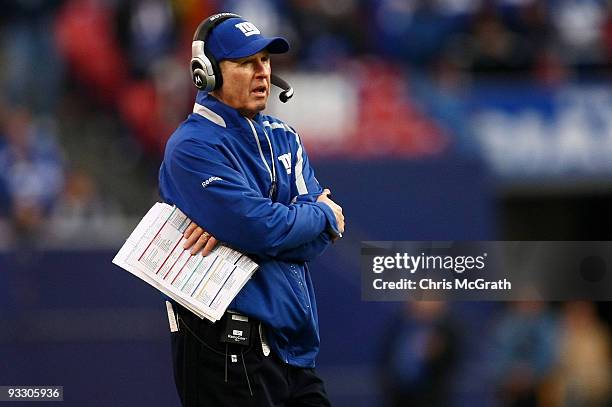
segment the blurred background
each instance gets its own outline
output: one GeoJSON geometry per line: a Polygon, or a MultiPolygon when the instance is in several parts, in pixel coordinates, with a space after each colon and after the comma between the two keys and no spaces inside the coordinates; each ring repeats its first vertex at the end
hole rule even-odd
{"type": "Polygon", "coordinates": [[[200,20],[218,11],[233,11],[246,17],[268,35],[284,35],[293,46],[290,54],[273,57],[273,69],[294,85],[296,97],[284,106],[272,97],[268,111],[298,128],[322,184],[330,188],[347,215],[347,234],[311,267],[317,290],[322,337],[318,368],[335,406],[479,405],[488,406],[611,406],[612,377],[609,304],[580,301],[564,303],[382,303],[361,301],[359,266],[361,240],[612,240],[612,2],[601,0],[207,0],[3,0],[0,23],[0,385],[64,385],[65,406],[178,405],[171,372],[169,336],[164,304],[155,290],[110,263],[112,258],[138,220],[158,198],[157,173],[166,139],[191,110],[195,93],[188,72],[191,37],[200,20]]]}

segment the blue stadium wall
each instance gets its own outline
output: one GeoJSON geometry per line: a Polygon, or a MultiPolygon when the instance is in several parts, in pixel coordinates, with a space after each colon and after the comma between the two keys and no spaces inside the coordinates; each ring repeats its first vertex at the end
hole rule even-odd
{"type": "MultiPolygon", "coordinates": [[[[171,365],[168,326],[162,299],[153,289],[110,263],[115,251],[45,251],[0,252],[0,385],[64,385],[65,402],[57,405],[99,407],[130,405],[170,406],[179,404],[174,388],[171,365]]],[[[317,291],[322,337],[322,346],[318,366],[335,406],[378,406],[381,399],[376,373],[383,333],[398,307],[397,303],[361,302],[360,295],[359,255],[361,240],[459,240],[495,239],[496,235],[494,204],[490,182],[482,166],[478,162],[446,157],[422,161],[329,161],[316,163],[318,180],[332,189],[334,198],[343,205],[347,220],[347,235],[313,264],[311,268],[317,291]]]]}

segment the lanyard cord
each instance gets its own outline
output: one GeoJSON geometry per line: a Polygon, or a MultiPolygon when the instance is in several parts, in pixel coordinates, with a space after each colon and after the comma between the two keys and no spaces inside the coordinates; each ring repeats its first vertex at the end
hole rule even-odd
{"type": "Polygon", "coordinates": [[[244,358],[243,350],[241,347],[241,357],[244,370],[249,390],[251,396],[253,396],[253,394],[252,390],[246,365],[244,358]]]}
{"type": "Polygon", "coordinates": [[[254,137],[256,141],[261,158],[266,168],[269,173],[271,181],[271,187],[269,193],[270,199],[274,195],[276,188],[276,180],[275,159],[271,141],[264,127],[264,133],[268,143],[270,149],[272,169],[268,164],[263,153],[260,141],[255,128],[253,124],[251,119],[245,118],[248,122],[251,128],[254,137]]]}

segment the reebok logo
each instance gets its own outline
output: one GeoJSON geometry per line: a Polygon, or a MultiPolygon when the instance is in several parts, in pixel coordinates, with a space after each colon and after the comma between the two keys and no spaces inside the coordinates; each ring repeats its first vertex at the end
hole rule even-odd
{"type": "Polygon", "coordinates": [[[260,34],[260,32],[256,26],[249,22],[243,22],[235,25],[246,37],[257,34],[260,34]]]}
{"type": "Polygon", "coordinates": [[[222,178],[214,176],[211,177],[201,183],[202,187],[205,188],[215,181],[222,181],[222,178]]]}

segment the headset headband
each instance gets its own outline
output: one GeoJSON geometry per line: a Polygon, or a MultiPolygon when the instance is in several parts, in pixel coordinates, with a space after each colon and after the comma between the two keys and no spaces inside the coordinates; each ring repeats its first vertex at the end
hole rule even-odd
{"type": "Polygon", "coordinates": [[[215,27],[224,21],[230,18],[242,18],[241,16],[233,13],[224,12],[213,15],[201,22],[197,28],[194,35],[193,41],[201,41],[206,42],[207,37],[209,32],[215,27]]]}

